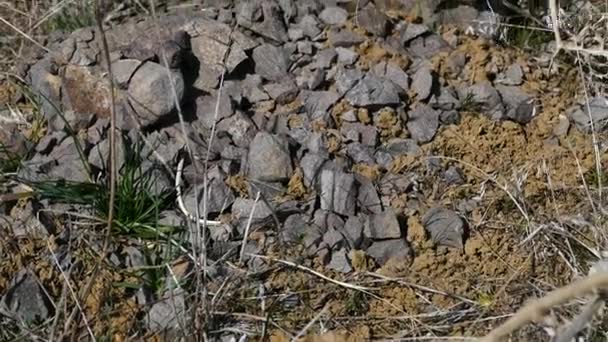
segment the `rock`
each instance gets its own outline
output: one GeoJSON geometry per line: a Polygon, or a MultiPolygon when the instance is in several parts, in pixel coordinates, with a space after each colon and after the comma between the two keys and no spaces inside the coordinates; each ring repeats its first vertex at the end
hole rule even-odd
{"type": "Polygon", "coordinates": [[[412,40],[421,36],[431,31],[430,30],[427,25],[409,23],[405,27],[403,31],[401,32],[400,41],[402,45],[408,45],[412,40]]]}
{"type": "Polygon", "coordinates": [[[330,25],[341,25],[345,23],[348,18],[348,12],[342,8],[333,6],[327,6],[319,15],[319,19],[321,19],[325,24],[330,25]]]}
{"type": "Polygon", "coordinates": [[[137,69],[142,63],[141,61],[133,59],[123,59],[112,63],[112,70],[116,81],[118,85],[122,87],[126,87],[130,81],[131,77],[137,69]]]}
{"type": "Polygon", "coordinates": [[[237,111],[234,115],[225,119],[218,124],[217,128],[218,132],[227,132],[236,146],[245,148],[249,146],[254,138],[258,130],[255,124],[246,114],[241,111],[237,111]]]}
{"type": "MultiPolygon", "coordinates": [[[[93,166],[100,170],[108,170],[107,165],[110,147],[109,138],[102,141],[98,144],[93,147],[89,153],[88,158],[88,163],[93,166]]],[[[119,169],[123,167],[125,160],[125,142],[121,135],[116,135],[116,157],[117,165],[119,169]]],[[[67,141],[71,140],[71,138],[66,138],[67,141]]]]}
{"type": "Polygon", "coordinates": [[[373,5],[369,5],[364,8],[358,12],[357,16],[358,24],[362,26],[365,30],[373,35],[380,37],[385,37],[388,33],[389,25],[389,21],[387,16],[373,5]]]}
{"type": "Polygon", "coordinates": [[[303,99],[305,111],[310,115],[317,112],[326,112],[337,102],[340,97],[339,94],[333,91],[302,91],[299,96],[303,99]]]}
{"type": "Polygon", "coordinates": [[[565,115],[561,114],[558,116],[558,120],[556,124],[553,129],[553,135],[557,137],[562,137],[567,135],[570,127],[570,123],[568,119],[565,115]]]}
{"type": "Polygon", "coordinates": [[[235,12],[238,24],[276,42],[287,42],[288,38],[285,26],[284,26],[281,7],[274,1],[265,1],[261,2],[253,1],[238,2],[235,12]],[[264,21],[259,22],[260,18],[264,21]]]}
{"type": "Polygon", "coordinates": [[[364,235],[374,240],[393,239],[402,237],[401,227],[398,219],[393,209],[389,208],[386,210],[379,213],[369,215],[364,228],[364,235]]]}
{"type": "Polygon", "coordinates": [[[321,50],[316,56],[315,67],[317,68],[326,69],[330,68],[335,61],[337,56],[336,50],[332,48],[328,48],[328,49],[321,50]]]}
{"type": "Polygon", "coordinates": [[[313,39],[320,35],[322,31],[318,28],[320,24],[314,15],[305,15],[301,20],[298,25],[298,26],[303,32],[306,37],[313,39]]]}
{"type": "Polygon", "coordinates": [[[449,55],[449,56],[446,60],[445,68],[447,74],[451,77],[456,78],[460,76],[466,64],[466,53],[463,51],[455,51],[449,55]]]}
{"type": "Polygon", "coordinates": [[[297,97],[299,90],[297,86],[293,80],[289,79],[281,82],[268,84],[264,86],[264,90],[269,94],[271,98],[279,104],[286,104],[293,101],[297,97]]]}
{"type": "Polygon", "coordinates": [[[216,124],[225,118],[232,116],[234,112],[234,108],[229,96],[222,92],[219,102],[219,107],[218,104],[218,100],[217,95],[208,95],[197,97],[195,101],[196,105],[196,110],[197,120],[201,123],[203,127],[210,129],[216,124]]]}
{"type": "Polygon", "coordinates": [[[302,243],[307,248],[318,245],[323,236],[318,226],[309,223],[306,215],[302,214],[292,214],[285,221],[281,232],[281,236],[285,242],[302,243]]]}
{"type": "Polygon", "coordinates": [[[297,51],[302,54],[308,55],[312,55],[314,51],[312,42],[307,41],[302,41],[297,43],[297,51]]]}
{"type": "Polygon", "coordinates": [[[373,258],[376,263],[381,266],[385,264],[390,260],[405,261],[409,260],[412,256],[412,252],[411,248],[405,239],[398,238],[400,239],[395,239],[375,241],[367,248],[366,253],[373,258]]]}
{"type": "Polygon", "coordinates": [[[253,52],[252,57],[255,63],[255,72],[268,80],[278,82],[283,81],[288,77],[289,61],[289,57],[283,48],[271,45],[272,44],[262,44],[254,49],[253,52]]]}
{"type": "Polygon", "coordinates": [[[414,74],[412,78],[412,88],[417,95],[418,99],[423,101],[427,100],[430,96],[434,85],[432,71],[430,68],[425,66],[418,69],[414,74]]]}
{"type": "Polygon", "coordinates": [[[161,117],[168,114],[174,110],[176,102],[181,102],[184,92],[184,80],[181,72],[172,71],[168,71],[162,66],[158,64],[150,62],[145,62],[133,75],[129,84],[128,93],[130,97],[130,102],[139,118],[140,124],[144,127],[156,122],[161,117]],[[178,95],[176,99],[173,94],[178,95]]]}
{"type": "Polygon", "coordinates": [[[350,47],[362,43],[365,39],[364,37],[351,31],[345,30],[341,30],[333,29],[328,32],[328,39],[333,47],[350,47]]]}
{"type": "Polygon", "coordinates": [[[464,180],[462,176],[462,172],[459,168],[454,166],[450,166],[444,173],[443,175],[443,179],[445,180],[448,185],[460,185],[464,183],[464,180]]]}
{"type": "Polygon", "coordinates": [[[377,191],[373,183],[368,179],[360,175],[356,175],[356,179],[359,185],[358,190],[358,194],[357,201],[360,211],[365,214],[377,214],[383,212],[382,204],[377,191]]]}
{"type": "Polygon", "coordinates": [[[496,81],[498,83],[509,86],[518,86],[522,84],[524,75],[521,65],[517,63],[514,63],[505,70],[505,72],[500,74],[499,75],[496,81]]]}
{"type": "Polygon", "coordinates": [[[226,176],[216,168],[209,172],[208,181],[207,199],[205,204],[204,189],[202,186],[197,187],[197,193],[198,197],[195,196],[194,188],[190,188],[183,196],[184,207],[194,216],[196,212],[196,206],[198,205],[200,215],[204,217],[205,210],[207,215],[212,214],[218,214],[222,213],[234,203],[235,197],[232,191],[225,182],[224,180],[226,176]],[[214,172],[216,175],[212,177],[214,172]]]}
{"type": "Polygon", "coordinates": [[[506,114],[506,118],[521,124],[526,124],[530,122],[537,113],[536,100],[533,96],[525,93],[520,87],[514,86],[508,86],[498,85],[496,88],[501,96],[503,104],[505,105],[506,114]]]}
{"type": "Polygon", "coordinates": [[[344,239],[342,235],[338,230],[338,229],[343,227],[339,226],[341,227],[329,227],[325,232],[323,238],[323,243],[331,249],[334,249],[339,247],[344,239]]]}
{"type": "Polygon", "coordinates": [[[303,178],[304,185],[308,188],[312,187],[316,182],[320,174],[320,169],[327,159],[327,157],[318,153],[307,153],[300,161],[300,166],[303,172],[303,178]]]}
{"type": "Polygon", "coordinates": [[[448,111],[460,108],[460,102],[457,97],[457,95],[453,88],[444,86],[440,87],[439,96],[433,95],[428,103],[435,109],[444,111],[448,111]]]}
{"type": "Polygon", "coordinates": [[[349,91],[345,95],[346,100],[352,105],[361,107],[376,106],[383,106],[398,105],[400,102],[398,87],[388,80],[384,80],[370,73],[369,73],[349,91]]]}
{"type": "Polygon", "coordinates": [[[586,133],[590,133],[593,131],[600,133],[608,129],[608,99],[604,97],[595,97],[589,101],[588,108],[586,104],[572,106],[568,111],[569,116],[579,130],[586,133]]]}
{"type": "Polygon", "coordinates": [[[287,140],[281,137],[266,132],[260,131],[256,135],[250,145],[248,157],[247,173],[249,177],[262,181],[281,181],[288,180],[291,176],[293,171],[289,149],[287,140]]]}
{"type": "Polygon", "coordinates": [[[413,40],[409,43],[409,47],[407,47],[406,52],[414,58],[431,59],[432,57],[444,52],[451,52],[453,49],[442,37],[437,34],[431,34],[427,36],[421,36],[413,40]]]}
{"type": "Polygon", "coordinates": [[[343,235],[349,249],[358,249],[360,248],[364,238],[363,232],[366,219],[363,215],[358,215],[356,216],[350,216],[345,223],[342,229],[343,235]]]}
{"type": "Polygon", "coordinates": [[[162,296],[161,300],[158,301],[152,306],[147,314],[146,318],[149,329],[156,332],[171,329],[178,329],[180,326],[180,322],[182,322],[186,319],[187,311],[186,313],[185,295],[184,291],[178,288],[178,289],[168,291],[162,296]]]}
{"type": "MultiPolygon", "coordinates": [[[[214,77],[221,75],[224,64],[228,73],[232,73],[239,65],[248,59],[248,57],[242,45],[236,42],[229,44],[225,42],[212,38],[207,35],[202,35],[191,39],[191,47],[192,53],[198,60],[202,64],[208,66],[208,68],[212,70],[214,77]]],[[[199,70],[199,75],[204,76],[200,72],[202,69],[199,70]]]]}
{"type": "Polygon", "coordinates": [[[39,203],[30,201],[23,207],[18,205],[11,210],[11,215],[6,218],[12,223],[5,228],[12,229],[13,237],[18,238],[48,238],[50,234],[54,234],[56,229],[53,219],[49,213],[41,210],[42,208],[39,203]]]}
{"type": "Polygon", "coordinates": [[[354,163],[365,163],[370,165],[374,164],[375,160],[373,156],[373,149],[368,146],[362,144],[357,142],[349,143],[346,150],[348,156],[352,159],[354,163]]]}
{"type": "Polygon", "coordinates": [[[440,207],[434,207],[427,212],[422,219],[422,223],[425,229],[430,235],[434,243],[445,246],[460,249],[464,248],[465,223],[461,217],[454,211],[440,207]]]}
{"type": "Polygon", "coordinates": [[[327,267],[328,268],[338,272],[344,273],[348,273],[352,271],[352,266],[351,268],[350,262],[348,258],[346,249],[343,248],[339,250],[332,252],[331,259],[327,267]]]}
{"type": "Polygon", "coordinates": [[[399,66],[389,62],[381,62],[372,68],[372,71],[377,75],[384,78],[388,79],[401,88],[402,93],[406,93],[410,87],[410,78],[399,66]]]}
{"type": "Polygon", "coordinates": [[[466,103],[473,106],[477,110],[491,119],[497,120],[502,118],[504,114],[504,108],[498,91],[488,82],[483,82],[467,87],[458,90],[458,95],[463,106],[466,103]]]}
{"type": "Polygon", "coordinates": [[[334,50],[337,52],[338,58],[338,62],[345,65],[351,65],[355,63],[359,57],[358,53],[349,48],[338,47],[334,50]]]}
{"type": "Polygon", "coordinates": [[[336,87],[340,95],[343,95],[352,90],[355,85],[363,78],[364,74],[360,70],[353,68],[354,69],[348,68],[339,67],[336,72],[334,78],[336,87]]]}
{"type": "Polygon", "coordinates": [[[431,141],[435,135],[439,126],[439,113],[430,107],[424,104],[420,104],[409,113],[409,119],[406,125],[411,136],[417,143],[426,143],[431,141]]]}
{"type": "Polygon", "coordinates": [[[338,214],[350,216],[355,214],[355,210],[357,191],[354,175],[338,171],[325,169],[321,173],[321,183],[320,187],[321,191],[320,195],[321,199],[321,209],[325,210],[332,211],[338,214]]]}
{"type": "Polygon", "coordinates": [[[237,221],[239,233],[244,233],[246,227],[249,222],[249,218],[251,217],[251,224],[257,226],[267,224],[272,224],[273,220],[272,218],[273,212],[271,208],[263,201],[259,201],[256,203],[254,199],[246,199],[238,197],[232,205],[232,216],[237,221]]]}
{"type": "Polygon", "coordinates": [[[87,161],[82,159],[72,137],[65,138],[60,145],[53,149],[49,155],[49,159],[52,160],[52,165],[49,170],[44,170],[45,176],[51,179],[60,179],[77,182],[85,182],[89,180],[89,176],[86,171],[84,165],[87,161]]]}
{"type": "Polygon", "coordinates": [[[54,315],[54,309],[50,299],[47,295],[47,292],[42,288],[40,281],[33,272],[27,269],[21,269],[12,280],[9,288],[0,301],[0,313],[19,321],[29,324],[33,324],[42,323],[54,315]]]}

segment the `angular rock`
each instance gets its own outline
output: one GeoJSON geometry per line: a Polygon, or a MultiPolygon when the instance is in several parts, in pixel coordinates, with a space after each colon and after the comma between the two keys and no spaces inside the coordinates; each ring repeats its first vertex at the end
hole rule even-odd
{"type": "Polygon", "coordinates": [[[325,169],[321,173],[321,183],[320,185],[321,191],[320,195],[321,199],[321,209],[335,212],[335,213],[348,216],[355,214],[356,201],[357,191],[355,179],[354,175],[338,171],[325,169]]]}
{"type": "Polygon", "coordinates": [[[271,98],[279,104],[286,104],[293,101],[297,97],[299,90],[295,82],[290,79],[281,82],[268,84],[264,86],[264,90],[269,94],[271,98]]]}
{"type": "Polygon", "coordinates": [[[125,87],[130,81],[131,77],[138,67],[142,64],[141,61],[133,59],[123,59],[112,63],[112,70],[116,81],[119,86],[125,87]]]}
{"type": "Polygon", "coordinates": [[[346,221],[342,230],[344,238],[347,244],[349,249],[358,249],[360,248],[364,238],[363,232],[366,219],[363,215],[358,215],[356,216],[352,216],[346,221]]]}
{"type": "Polygon", "coordinates": [[[234,115],[223,120],[217,125],[218,132],[227,132],[236,146],[244,148],[250,146],[250,145],[258,130],[255,124],[246,114],[241,111],[237,111],[234,115]]]}
{"type": "Polygon", "coordinates": [[[379,213],[369,215],[364,227],[364,235],[369,238],[375,240],[394,239],[402,237],[401,227],[398,219],[393,209],[389,208],[386,210],[379,213]]]}
{"type": "Polygon", "coordinates": [[[462,172],[459,168],[454,166],[450,166],[444,173],[443,176],[444,180],[449,184],[447,185],[459,185],[464,183],[464,180],[462,176],[462,172]]]}
{"type": "Polygon", "coordinates": [[[330,25],[340,25],[345,23],[348,18],[348,12],[344,9],[339,7],[331,6],[327,6],[319,15],[319,19],[321,19],[325,24],[330,25]]]}
{"type": "Polygon", "coordinates": [[[225,176],[219,170],[215,171],[219,173],[217,177],[209,178],[208,183],[207,198],[205,204],[204,187],[198,187],[197,192],[198,197],[195,196],[194,188],[189,189],[184,195],[183,198],[184,205],[188,211],[193,215],[197,212],[196,209],[197,204],[199,212],[203,217],[206,209],[206,215],[222,213],[234,203],[235,197],[232,191],[224,181],[225,176]]]}
{"type": "Polygon", "coordinates": [[[338,100],[340,98],[339,94],[333,91],[303,91],[300,93],[300,97],[303,98],[304,105],[306,112],[310,115],[317,112],[324,112],[328,111],[330,107],[334,105],[338,100]]]}
{"type": "Polygon", "coordinates": [[[381,37],[385,37],[388,33],[389,25],[389,21],[387,16],[379,9],[372,5],[369,5],[359,11],[357,16],[358,24],[362,26],[366,31],[376,36],[381,37]]]}
{"type": "Polygon", "coordinates": [[[508,86],[498,85],[496,88],[501,96],[503,104],[505,105],[506,114],[506,118],[518,123],[523,124],[529,123],[538,112],[536,105],[537,101],[534,97],[524,92],[520,87],[514,86],[508,86]]]}
{"type": "Polygon", "coordinates": [[[521,65],[517,63],[514,63],[505,70],[505,72],[500,74],[499,75],[496,81],[498,83],[509,86],[518,86],[522,84],[524,75],[521,65]]]}
{"type": "Polygon", "coordinates": [[[497,120],[502,118],[504,115],[504,108],[498,91],[488,82],[483,82],[464,88],[458,90],[458,94],[461,104],[468,103],[472,105],[482,113],[491,119],[497,120]]]}
{"type": "Polygon", "coordinates": [[[420,104],[409,113],[409,119],[406,125],[411,136],[417,143],[426,143],[431,141],[435,135],[439,126],[439,113],[430,107],[424,104],[420,104]]]}
{"type": "Polygon", "coordinates": [[[25,269],[21,269],[12,280],[9,288],[0,301],[0,313],[16,320],[25,322],[29,324],[41,323],[53,316],[54,310],[50,299],[41,286],[41,282],[32,271],[25,269]]]}
{"type": "Polygon", "coordinates": [[[379,76],[387,79],[391,81],[400,87],[403,93],[407,92],[410,87],[410,78],[398,65],[391,63],[381,62],[372,68],[372,70],[375,74],[379,76]]]}
{"type": "Polygon", "coordinates": [[[334,77],[337,90],[338,90],[339,94],[343,95],[352,90],[355,85],[363,78],[364,74],[359,70],[355,68],[354,69],[339,67],[334,77]]]}
{"type": "Polygon", "coordinates": [[[161,300],[156,302],[150,309],[146,317],[147,324],[149,329],[156,332],[163,331],[169,329],[178,329],[183,321],[186,319],[187,311],[186,313],[185,295],[184,291],[180,289],[167,291],[163,296],[161,300]]]}
{"type": "Polygon", "coordinates": [[[281,236],[284,242],[302,243],[307,248],[318,245],[318,243],[322,240],[323,236],[321,230],[316,225],[310,224],[306,215],[302,214],[293,214],[286,218],[281,231],[281,236]]]}
{"type": "Polygon", "coordinates": [[[351,49],[348,48],[338,47],[334,50],[337,52],[338,56],[338,62],[343,64],[346,65],[351,65],[355,63],[359,57],[359,54],[351,49]]]}
{"type": "Polygon", "coordinates": [[[328,38],[333,47],[350,47],[362,43],[365,39],[364,37],[351,31],[345,30],[341,30],[331,29],[328,34],[328,38]]]}
{"type": "Polygon", "coordinates": [[[464,220],[454,211],[440,207],[434,207],[427,212],[422,219],[422,223],[426,231],[428,231],[434,243],[449,247],[461,249],[464,247],[464,239],[466,226],[464,220]]]}
{"type": "Polygon", "coordinates": [[[132,106],[139,118],[141,125],[145,127],[155,122],[161,117],[169,113],[174,110],[176,102],[181,103],[184,92],[184,80],[181,72],[171,71],[168,72],[164,67],[158,64],[150,62],[145,62],[133,75],[129,84],[128,92],[132,106]],[[173,95],[176,94],[177,98],[173,95]]]}
{"type": "Polygon", "coordinates": [[[375,161],[373,154],[373,149],[368,146],[362,144],[357,142],[349,143],[346,150],[347,155],[356,163],[365,163],[371,165],[373,165],[375,161]]]}
{"type": "Polygon", "coordinates": [[[298,24],[298,28],[302,30],[305,36],[311,39],[315,38],[323,32],[319,29],[320,24],[315,16],[311,15],[305,15],[298,24]]]}
{"type": "Polygon", "coordinates": [[[315,67],[318,68],[326,69],[332,66],[332,65],[335,61],[337,56],[337,54],[336,50],[332,48],[328,48],[321,51],[316,55],[315,67]]]}
{"type": "Polygon", "coordinates": [[[412,251],[410,246],[405,239],[398,238],[400,239],[394,239],[378,241],[374,241],[366,250],[366,254],[372,257],[377,264],[381,266],[385,264],[390,260],[408,261],[412,256],[412,251]]]}
{"type": "Polygon", "coordinates": [[[368,179],[360,175],[356,175],[356,179],[359,184],[358,191],[358,195],[357,200],[360,211],[365,214],[377,214],[382,212],[383,210],[381,201],[379,197],[378,192],[373,183],[368,179]]]}
{"type": "Polygon", "coordinates": [[[198,122],[200,122],[203,127],[210,129],[216,124],[225,118],[232,116],[234,112],[234,108],[229,96],[223,92],[219,100],[219,107],[218,104],[218,100],[217,95],[207,95],[198,97],[195,101],[196,105],[196,113],[198,122]],[[217,107],[217,113],[215,112],[217,107]]]}
{"type": "Polygon", "coordinates": [[[429,59],[438,54],[445,52],[449,52],[453,50],[453,49],[440,35],[436,34],[431,34],[427,36],[421,36],[412,40],[406,50],[412,57],[425,59],[429,59]]]}
{"type": "Polygon", "coordinates": [[[400,103],[399,90],[393,83],[387,80],[384,80],[370,73],[369,73],[349,91],[347,92],[345,97],[350,104],[354,106],[366,107],[371,106],[384,106],[397,105],[400,103]]]}
{"type": "Polygon", "coordinates": [[[307,153],[300,161],[300,166],[303,172],[303,181],[305,186],[309,188],[313,186],[316,182],[320,175],[321,168],[327,159],[327,157],[323,155],[316,153],[307,153]]]}
{"type": "Polygon", "coordinates": [[[431,94],[434,84],[434,80],[431,69],[427,67],[420,67],[414,74],[412,78],[412,83],[411,87],[417,95],[418,99],[423,101],[429,98],[431,94]]]}
{"type": "Polygon", "coordinates": [[[255,72],[268,80],[279,82],[284,80],[288,77],[289,61],[289,56],[282,47],[274,46],[270,44],[264,44],[255,48],[253,51],[252,57],[255,63],[255,72]]]}
{"type": "Polygon", "coordinates": [[[351,267],[349,259],[347,256],[347,252],[345,248],[332,252],[331,259],[327,267],[335,271],[343,273],[348,273],[352,271],[352,267],[351,267]]]}
{"type": "Polygon", "coordinates": [[[287,140],[279,136],[261,131],[256,134],[250,146],[248,156],[247,173],[249,177],[262,181],[281,181],[288,180],[291,176],[293,171],[289,149],[287,140]]]}
{"type": "Polygon", "coordinates": [[[406,25],[404,29],[401,33],[400,40],[402,45],[408,45],[412,40],[421,36],[431,31],[426,25],[410,23],[406,25]]]}
{"type": "Polygon", "coordinates": [[[585,104],[574,106],[568,110],[569,116],[579,130],[586,133],[590,133],[594,131],[599,133],[608,130],[608,98],[598,96],[590,100],[588,106],[585,104]]]}
{"type": "Polygon", "coordinates": [[[265,37],[273,40],[277,42],[287,42],[288,38],[285,26],[283,21],[282,10],[280,6],[274,1],[265,1],[261,2],[253,1],[239,1],[237,5],[236,12],[237,23],[242,26],[247,28],[265,37]],[[263,19],[260,23],[259,19],[263,19]]]}

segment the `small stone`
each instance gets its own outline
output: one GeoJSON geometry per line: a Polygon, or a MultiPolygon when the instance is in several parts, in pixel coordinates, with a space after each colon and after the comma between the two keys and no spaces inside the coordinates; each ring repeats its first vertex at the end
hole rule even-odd
{"type": "Polygon", "coordinates": [[[281,7],[274,1],[255,2],[245,1],[237,3],[235,12],[238,24],[276,42],[287,42],[288,38],[283,19],[283,13],[281,7]]]}
{"type": "Polygon", "coordinates": [[[10,286],[5,294],[0,301],[0,313],[16,320],[31,324],[41,323],[45,321],[54,314],[54,310],[46,291],[40,286],[41,282],[32,271],[25,269],[21,269],[12,280],[10,286]]]}
{"type": "Polygon", "coordinates": [[[503,84],[503,85],[518,86],[522,84],[524,75],[523,70],[520,64],[515,63],[507,68],[504,73],[500,74],[496,82],[503,84]]]}
{"type": "Polygon", "coordinates": [[[445,181],[446,181],[448,185],[460,185],[464,183],[464,180],[462,176],[462,172],[459,168],[454,166],[450,166],[444,173],[443,177],[445,181]]]}
{"type": "Polygon", "coordinates": [[[217,123],[223,119],[231,116],[234,112],[234,108],[232,102],[227,94],[222,93],[218,103],[217,95],[207,95],[196,98],[196,110],[197,120],[201,123],[203,127],[210,129],[217,123]]]}
{"type": "Polygon", "coordinates": [[[332,252],[331,259],[327,267],[335,271],[343,273],[348,273],[352,271],[352,267],[351,266],[348,258],[346,249],[340,249],[340,250],[332,252]]]}
{"type": "Polygon", "coordinates": [[[326,157],[320,154],[316,153],[307,153],[300,161],[300,167],[302,168],[304,179],[304,185],[309,188],[315,184],[316,180],[319,176],[319,171],[327,159],[326,157]]]}
{"type": "Polygon", "coordinates": [[[311,42],[307,41],[301,41],[297,43],[297,48],[298,52],[303,54],[310,55],[313,53],[313,45],[311,42]]]}
{"type": "Polygon", "coordinates": [[[291,42],[292,41],[298,41],[304,38],[304,32],[302,28],[296,27],[290,27],[288,31],[288,36],[291,42]]]}
{"type": "Polygon", "coordinates": [[[357,16],[358,24],[362,26],[366,31],[376,36],[380,37],[384,37],[387,35],[389,27],[389,21],[387,16],[373,5],[369,5],[359,11],[357,16]]]}
{"type": "Polygon", "coordinates": [[[444,246],[461,249],[464,248],[465,223],[458,214],[451,210],[440,207],[436,207],[429,210],[422,219],[422,223],[424,227],[429,233],[434,243],[444,246]]]}
{"type": "Polygon", "coordinates": [[[339,30],[333,29],[329,31],[328,36],[329,42],[335,47],[350,47],[362,43],[365,39],[364,37],[351,31],[345,30],[339,30]]]}
{"type": "Polygon", "coordinates": [[[430,107],[424,104],[420,104],[409,113],[409,119],[406,125],[413,140],[419,143],[426,143],[431,141],[437,132],[439,125],[439,113],[430,107]]]}
{"type": "Polygon", "coordinates": [[[357,201],[360,209],[364,214],[378,214],[383,212],[383,208],[382,203],[379,197],[377,189],[371,181],[363,176],[357,175],[356,179],[359,184],[357,201]]]}
{"type": "Polygon", "coordinates": [[[569,116],[579,130],[586,133],[591,133],[593,129],[597,133],[602,132],[608,129],[608,100],[604,97],[595,97],[589,101],[589,104],[575,105],[568,110],[569,116]]]}
{"type": "Polygon", "coordinates": [[[340,98],[339,94],[333,91],[301,91],[300,95],[304,100],[304,107],[309,115],[310,115],[316,112],[325,112],[329,110],[338,100],[340,98]]]}
{"type": "Polygon", "coordinates": [[[412,78],[412,88],[417,95],[418,99],[423,101],[429,98],[431,94],[434,84],[434,80],[431,69],[427,67],[420,67],[414,74],[412,78]]]}
{"type": "Polygon", "coordinates": [[[436,34],[432,34],[425,36],[421,36],[413,40],[409,43],[409,47],[407,47],[406,52],[414,58],[430,59],[437,55],[441,53],[447,52],[451,52],[453,49],[440,35],[436,34]]]}
{"type": "Polygon", "coordinates": [[[286,54],[284,49],[270,44],[262,44],[254,49],[253,52],[252,57],[255,63],[255,72],[270,81],[282,81],[289,77],[288,75],[289,63],[289,56],[286,54]]]}
{"type": "Polygon", "coordinates": [[[321,240],[322,240],[323,236],[320,230],[317,226],[310,224],[305,214],[292,214],[285,221],[281,232],[281,236],[285,242],[302,243],[307,248],[318,245],[321,240]]]}
{"type": "Polygon", "coordinates": [[[413,24],[409,23],[404,29],[401,34],[400,40],[402,45],[406,45],[414,39],[419,37],[431,31],[426,25],[418,24],[413,24]]]}
{"type": "Polygon", "coordinates": [[[328,48],[321,51],[317,54],[316,58],[315,67],[317,68],[321,68],[325,69],[330,68],[335,61],[337,56],[336,50],[332,48],[328,48]]]}
{"type": "Polygon", "coordinates": [[[504,107],[502,103],[501,98],[497,90],[488,82],[483,82],[467,87],[458,90],[458,95],[462,105],[466,103],[473,106],[477,110],[491,119],[496,120],[503,118],[504,114],[504,107]]]}
{"type": "Polygon", "coordinates": [[[338,56],[338,62],[343,64],[346,65],[351,65],[355,63],[359,57],[358,53],[349,48],[338,47],[334,50],[337,52],[338,56]]]}
{"type": "Polygon", "coordinates": [[[338,7],[332,6],[328,6],[319,14],[319,18],[327,25],[340,25],[345,23],[348,18],[348,13],[345,9],[338,7]]]}
{"type": "Polygon", "coordinates": [[[293,171],[289,149],[287,140],[279,136],[261,131],[256,134],[250,146],[248,156],[247,175],[253,179],[264,181],[283,181],[288,180],[291,176],[293,171]]]}
{"type": "Polygon", "coordinates": [[[406,93],[410,87],[410,77],[399,66],[392,63],[381,62],[372,68],[372,71],[377,75],[384,78],[388,79],[401,88],[402,93],[406,93]]]}
{"type": "Polygon", "coordinates": [[[281,82],[275,83],[271,83],[264,86],[264,89],[270,96],[273,99],[279,104],[286,104],[293,101],[297,97],[299,90],[293,80],[289,79],[281,82]]]}
{"type": "Polygon", "coordinates": [[[174,290],[169,290],[163,295],[161,300],[156,302],[150,309],[146,317],[149,329],[153,331],[162,331],[168,329],[176,329],[180,327],[180,323],[186,318],[186,312],[185,295],[183,290],[178,289],[174,290]]]}
{"type": "Polygon", "coordinates": [[[389,208],[388,209],[380,213],[369,215],[364,228],[364,232],[365,236],[374,240],[393,239],[400,238],[402,235],[401,227],[398,219],[393,209],[389,208]]]}
{"type": "Polygon", "coordinates": [[[116,81],[118,85],[122,87],[126,87],[130,80],[132,75],[136,70],[142,63],[141,61],[133,59],[123,59],[112,63],[112,70],[116,81]]]}
{"type": "Polygon", "coordinates": [[[412,257],[412,251],[409,245],[405,239],[400,238],[398,239],[375,241],[367,248],[366,253],[373,258],[376,263],[381,266],[385,265],[390,260],[401,260],[405,262],[412,257]]]}
{"type": "Polygon", "coordinates": [[[313,39],[320,35],[322,31],[319,27],[320,24],[314,15],[305,15],[298,24],[298,27],[302,29],[305,36],[311,39],[313,39]]]}
{"type": "Polygon", "coordinates": [[[508,86],[498,85],[496,88],[500,94],[506,110],[506,117],[515,122],[522,124],[526,124],[530,122],[537,113],[536,100],[533,96],[525,93],[520,87],[514,86],[508,86]]]}
{"type": "MultiPolygon", "coordinates": [[[[331,227],[326,230],[326,231],[323,237],[323,243],[327,245],[330,249],[333,249],[340,245],[344,238],[340,232],[335,228],[337,227],[331,227]]],[[[341,228],[343,227],[339,227],[337,228],[341,228]]]]}
{"type": "Polygon", "coordinates": [[[570,127],[570,123],[568,119],[565,115],[561,114],[558,117],[558,121],[556,125],[554,126],[553,130],[553,134],[557,137],[561,137],[566,136],[568,132],[570,127]]]}
{"type": "Polygon", "coordinates": [[[347,215],[347,216],[354,215],[355,209],[357,190],[354,175],[352,174],[326,169],[321,172],[321,209],[332,211],[338,214],[347,215]]]}
{"type": "Polygon", "coordinates": [[[354,106],[366,107],[369,106],[384,106],[397,105],[400,103],[399,90],[393,83],[387,80],[384,80],[370,73],[369,73],[349,91],[347,92],[345,97],[350,104],[354,106]]]}
{"type": "Polygon", "coordinates": [[[220,174],[216,177],[210,179],[207,183],[208,186],[206,204],[204,194],[205,192],[203,187],[198,188],[197,191],[198,199],[195,195],[194,187],[192,188],[184,194],[183,201],[186,208],[191,214],[195,214],[197,205],[202,216],[205,212],[208,214],[218,214],[223,213],[226,209],[230,207],[235,200],[235,197],[232,191],[224,181],[225,175],[217,170],[220,174]]]}

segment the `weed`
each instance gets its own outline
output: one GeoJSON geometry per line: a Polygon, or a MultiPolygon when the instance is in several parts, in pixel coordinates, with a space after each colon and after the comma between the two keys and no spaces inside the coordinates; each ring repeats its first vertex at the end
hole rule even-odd
{"type": "Polygon", "coordinates": [[[461,111],[466,112],[479,112],[481,109],[481,103],[475,100],[475,95],[472,93],[467,93],[463,100],[461,102],[461,111]]]}
{"type": "Polygon", "coordinates": [[[357,291],[353,291],[349,296],[346,302],[345,308],[346,312],[350,315],[357,316],[365,314],[368,310],[369,305],[368,300],[364,293],[357,291]]]}
{"type": "Polygon", "coordinates": [[[66,32],[71,32],[79,28],[91,26],[95,23],[94,0],[77,0],[69,2],[69,6],[60,6],[58,12],[49,19],[44,28],[45,32],[61,31],[66,32]]]}
{"type": "Polygon", "coordinates": [[[607,184],[608,184],[608,172],[607,172],[603,170],[600,170],[599,174],[596,168],[591,168],[590,170],[584,173],[584,177],[586,182],[588,185],[592,185],[599,186],[600,183],[603,186],[607,184]]]}
{"type": "Polygon", "coordinates": [[[22,157],[12,152],[4,145],[0,143],[0,174],[13,173],[17,171],[21,164],[22,157]]]}
{"type": "Polygon", "coordinates": [[[553,33],[550,31],[538,29],[533,27],[527,18],[512,18],[509,23],[510,25],[507,27],[505,41],[509,45],[517,47],[521,49],[533,50],[538,49],[543,45],[552,41],[553,37],[553,33]]]}

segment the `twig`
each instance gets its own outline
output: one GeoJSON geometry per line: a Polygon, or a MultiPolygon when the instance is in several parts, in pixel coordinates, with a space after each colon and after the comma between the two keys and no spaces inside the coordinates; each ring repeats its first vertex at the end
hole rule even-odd
{"type": "Polygon", "coordinates": [[[588,294],[596,290],[608,288],[608,273],[599,273],[575,282],[567,286],[554,290],[544,297],[532,301],[516,312],[514,316],[482,338],[479,342],[497,342],[508,335],[526,324],[542,319],[548,311],[555,306],[563,303],[573,298],[588,294]]]}

